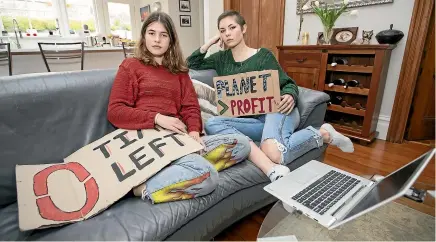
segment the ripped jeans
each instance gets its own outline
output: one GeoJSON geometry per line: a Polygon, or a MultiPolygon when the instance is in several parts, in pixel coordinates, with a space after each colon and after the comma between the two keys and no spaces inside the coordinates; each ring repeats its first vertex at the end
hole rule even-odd
{"type": "Polygon", "coordinates": [[[208,135],[219,134],[242,134],[246,136],[252,141],[258,141],[262,142],[268,139],[272,139],[277,141],[278,148],[281,152],[281,164],[286,165],[313,149],[320,148],[323,144],[323,140],[320,131],[310,126],[294,132],[298,126],[300,121],[300,115],[297,107],[288,116],[280,113],[274,113],[255,116],[248,118],[223,117],[221,116],[209,118],[205,125],[205,130],[208,135]]]}
{"type": "Polygon", "coordinates": [[[160,203],[193,198],[206,195],[212,192],[218,186],[219,178],[218,172],[234,165],[246,159],[250,152],[250,147],[248,139],[245,136],[236,134],[220,134],[202,137],[205,144],[205,151],[201,155],[196,153],[189,154],[176,160],[146,181],[146,189],[143,193],[142,200],[150,199],[152,203],[160,203]]]}

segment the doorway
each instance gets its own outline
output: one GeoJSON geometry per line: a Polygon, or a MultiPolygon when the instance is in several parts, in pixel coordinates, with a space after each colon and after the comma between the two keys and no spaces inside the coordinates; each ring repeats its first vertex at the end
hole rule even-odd
{"type": "Polygon", "coordinates": [[[435,11],[433,7],[430,23],[429,30],[427,34],[424,50],[420,65],[419,72],[413,96],[413,100],[409,114],[406,128],[405,139],[409,141],[417,141],[434,146],[435,134],[435,24],[435,11]]]}

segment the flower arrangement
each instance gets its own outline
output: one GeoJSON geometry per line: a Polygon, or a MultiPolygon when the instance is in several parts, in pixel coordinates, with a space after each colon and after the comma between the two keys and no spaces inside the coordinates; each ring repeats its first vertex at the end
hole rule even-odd
{"type": "MultiPolygon", "coordinates": [[[[308,4],[309,1],[305,1],[305,5],[301,7],[302,10],[306,10],[312,8],[314,12],[320,19],[323,25],[324,30],[323,31],[323,35],[325,44],[330,44],[330,40],[332,36],[333,32],[333,28],[337,19],[344,13],[347,12],[349,0],[343,0],[339,8],[335,8],[335,4],[329,4],[324,1],[312,1],[308,4]]],[[[357,15],[357,10],[353,10],[349,15],[357,15]]]]}

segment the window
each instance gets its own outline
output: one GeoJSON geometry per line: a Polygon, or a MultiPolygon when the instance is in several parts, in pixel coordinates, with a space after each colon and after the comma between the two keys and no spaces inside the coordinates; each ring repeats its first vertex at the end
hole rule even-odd
{"type": "Polygon", "coordinates": [[[4,29],[10,33],[14,33],[14,18],[24,36],[30,30],[36,30],[36,35],[48,36],[50,30],[54,31],[58,27],[56,19],[56,12],[53,6],[53,0],[0,0],[1,21],[4,29]]]}
{"type": "Polygon", "coordinates": [[[116,35],[122,38],[132,39],[132,28],[130,12],[130,5],[128,4],[112,2],[108,2],[108,7],[110,26],[111,33],[112,35],[116,35]]]}
{"type": "Polygon", "coordinates": [[[46,37],[53,34],[56,38],[62,37],[62,38],[78,40],[84,37],[82,31],[87,27],[91,35],[105,36],[114,35],[127,39],[131,39],[138,31],[137,25],[139,21],[139,14],[135,10],[139,1],[127,0],[0,0],[0,38],[4,42],[16,43],[17,47],[19,41],[22,48],[35,48],[35,41],[39,38],[33,38],[34,36],[41,37],[46,37]],[[20,37],[15,41],[14,24],[21,30],[23,41],[20,37]]]}
{"type": "Polygon", "coordinates": [[[89,0],[66,0],[66,5],[68,17],[69,26],[71,34],[78,34],[78,31],[84,30],[84,25],[88,25],[88,29],[91,34],[96,34],[96,21],[94,16],[96,16],[93,5],[93,1],[89,0]]]}

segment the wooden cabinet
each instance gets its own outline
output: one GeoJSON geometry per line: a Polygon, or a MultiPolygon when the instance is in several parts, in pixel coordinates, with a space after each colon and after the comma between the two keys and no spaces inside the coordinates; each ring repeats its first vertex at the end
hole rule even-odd
{"type": "Polygon", "coordinates": [[[326,92],[331,97],[326,115],[325,121],[330,123],[339,131],[345,135],[358,139],[365,143],[373,141],[377,135],[376,128],[390,59],[391,51],[396,46],[388,45],[317,45],[313,46],[278,46],[278,60],[285,72],[296,81],[299,86],[326,92]],[[332,84],[336,79],[336,85],[332,84]]]}
{"type": "Polygon", "coordinates": [[[286,73],[293,79],[298,81],[298,86],[299,86],[311,89],[318,89],[319,69],[319,68],[298,67],[290,66],[285,69],[286,73]]]}

